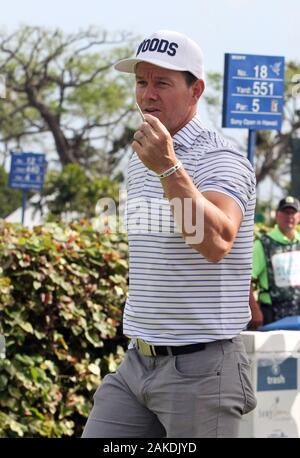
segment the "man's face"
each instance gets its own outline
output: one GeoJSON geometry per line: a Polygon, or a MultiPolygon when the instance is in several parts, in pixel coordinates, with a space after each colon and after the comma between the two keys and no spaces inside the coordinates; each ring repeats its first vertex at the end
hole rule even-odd
{"type": "Polygon", "coordinates": [[[277,211],[276,216],[276,220],[280,230],[284,233],[290,232],[294,230],[296,225],[299,223],[300,219],[300,212],[298,212],[294,209],[290,207],[288,207],[280,211],[277,211]]]}
{"type": "Polygon", "coordinates": [[[196,112],[196,104],[204,88],[203,81],[199,80],[190,87],[188,86],[183,73],[181,72],[162,68],[149,63],[142,62],[137,65],[136,70],[136,98],[139,105],[144,113],[148,113],[158,118],[168,130],[172,136],[183,127],[186,123],[190,121],[196,112]]]}

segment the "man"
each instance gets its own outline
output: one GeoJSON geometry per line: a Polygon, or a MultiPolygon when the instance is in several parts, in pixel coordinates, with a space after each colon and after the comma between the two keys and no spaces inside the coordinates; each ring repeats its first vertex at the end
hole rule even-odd
{"type": "Polygon", "coordinates": [[[115,69],[135,74],[137,101],[143,112],[145,120],[134,135],[132,146],[134,151],[129,164],[128,191],[129,217],[134,203],[151,204],[151,217],[147,219],[147,212],[142,212],[140,219],[142,230],[129,226],[130,274],[129,294],[124,313],[124,333],[131,338],[130,347],[116,374],[108,374],[94,396],[94,405],[85,428],[83,437],[237,437],[241,416],[255,407],[256,402],[249,379],[249,364],[239,334],[250,319],[249,296],[255,199],[255,179],[250,163],[223,138],[203,126],[196,113],[197,105],[205,87],[202,52],[197,44],[182,34],[162,29],[142,42],[138,48],[136,58],[119,61],[115,69]],[[171,207],[174,214],[168,229],[168,218],[159,219],[160,213],[167,214],[171,207]],[[146,230],[154,224],[154,230],[146,230]]]}
{"type": "Polygon", "coordinates": [[[276,225],[274,229],[259,239],[255,241],[253,256],[253,266],[252,277],[254,281],[258,282],[259,288],[258,304],[254,297],[252,287],[250,294],[250,304],[252,312],[252,319],[250,325],[250,329],[255,329],[260,325],[269,323],[283,318],[289,316],[300,315],[300,235],[296,230],[296,226],[300,220],[300,204],[298,200],[291,195],[279,201],[276,213],[276,225]]]}

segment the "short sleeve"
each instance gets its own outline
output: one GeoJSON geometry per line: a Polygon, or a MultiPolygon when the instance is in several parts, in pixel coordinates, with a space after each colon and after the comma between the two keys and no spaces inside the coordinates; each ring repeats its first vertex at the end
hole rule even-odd
{"type": "Polygon", "coordinates": [[[256,183],[255,176],[252,166],[248,160],[238,152],[218,150],[205,153],[199,160],[194,175],[194,183],[200,192],[209,191],[214,191],[223,193],[231,197],[237,202],[241,209],[244,215],[249,202],[255,194],[255,187],[256,183]]]}

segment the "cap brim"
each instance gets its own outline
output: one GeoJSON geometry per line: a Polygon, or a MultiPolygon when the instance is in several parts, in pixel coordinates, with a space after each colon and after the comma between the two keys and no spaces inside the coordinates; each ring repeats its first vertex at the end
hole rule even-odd
{"type": "Polygon", "coordinates": [[[295,210],[297,212],[299,211],[298,207],[297,207],[292,204],[286,204],[278,208],[278,212],[279,211],[283,210],[287,208],[291,208],[295,210]]]}
{"type": "Polygon", "coordinates": [[[164,62],[158,59],[142,59],[132,58],[130,59],[125,59],[120,61],[114,65],[114,68],[119,71],[129,73],[135,73],[135,67],[138,63],[145,62],[164,68],[177,71],[185,71],[185,69],[181,68],[180,68],[169,63],[164,62]]]}

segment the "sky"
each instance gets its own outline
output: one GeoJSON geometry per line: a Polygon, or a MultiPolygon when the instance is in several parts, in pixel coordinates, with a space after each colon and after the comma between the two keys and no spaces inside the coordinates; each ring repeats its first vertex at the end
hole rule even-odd
{"type": "MultiPolygon", "coordinates": [[[[51,0],[45,3],[38,0],[0,0],[1,9],[0,27],[12,32],[21,25],[35,25],[47,27],[58,27],[67,32],[74,32],[93,25],[109,32],[130,31],[136,37],[145,37],[160,29],[171,29],[187,34],[199,44],[204,52],[205,70],[223,72],[225,52],[285,56],[286,60],[295,60],[300,62],[300,29],[299,25],[300,7],[300,0],[130,0],[51,0]]],[[[240,140],[242,133],[246,139],[247,132],[243,129],[231,129],[230,135],[240,140]]]]}
{"type": "Polygon", "coordinates": [[[275,55],[283,55],[289,60],[296,59],[300,60],[300,31],[299,22],[300,0],[134,0],[52,0],[45,2],[38,0],[11,0],[3,2],[1,6],[0,25],[12,30],[23,24],[58,27],[68,32],[72,32],[90,25],[96,25],[108,31],[129,31],[138,36],[146,36],[159,29],[172,29],[187,34],[202,47],[205,58],[206,69],[210,71],[223,71],[224,52],[275,55]]]}

